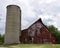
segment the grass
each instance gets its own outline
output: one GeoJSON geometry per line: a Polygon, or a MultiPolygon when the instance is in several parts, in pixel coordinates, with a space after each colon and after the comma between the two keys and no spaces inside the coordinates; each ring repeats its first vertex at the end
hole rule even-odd
{"type": "Polygon", "coordinates": [[[3,45],[0,47],[9,48],[60,48],[60,44],[19,44],[15,45],[3,45]]]}

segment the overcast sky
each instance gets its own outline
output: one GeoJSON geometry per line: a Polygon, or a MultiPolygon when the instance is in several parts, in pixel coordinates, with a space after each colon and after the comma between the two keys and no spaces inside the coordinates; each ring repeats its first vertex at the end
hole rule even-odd
{"type": "Polygon", "coordinates": [[[44,24],[47,25],[53,25],[59,29],[60,31],[60,0],[0,0],[0,33],[3,33],[1,34],[5,33],[5,29],[6,17],[6,6],[9,5],[13,4],[16,5],[20,6],[22,13],[22,24],[21,22],[22,26],[22,30],[23,29],[27,28],[30,24],[40,18],[41,18],[44,24]]]}

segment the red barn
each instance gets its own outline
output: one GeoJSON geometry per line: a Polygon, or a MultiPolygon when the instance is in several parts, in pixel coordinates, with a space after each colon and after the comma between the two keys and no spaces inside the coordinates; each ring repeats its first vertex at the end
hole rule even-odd
{"type": "Polygon", "coordinates": [[[49,31],[45,25],[43,24],[41,19],[39,19],[30,26],[26,29],[24,30],[22,30],[20,38],[20,42],[23,43],[55,43],[56,41],[55,37],[50,33],[52,32],[49,32],[49,31]]]}

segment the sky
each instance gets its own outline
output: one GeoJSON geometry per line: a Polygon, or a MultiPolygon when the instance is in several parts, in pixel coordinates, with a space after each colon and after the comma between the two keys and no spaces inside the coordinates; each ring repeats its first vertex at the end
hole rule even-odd
{"type": "Polygon", "coordinates": [[[5,29],[6,19],[6,7],[9,5],[18,5],[21,9],[21,15],[22,13],[21,17],[22,15],[21,25],[21,29],[24,29],[31,25],[31,23],[32,23],[39,19],[40,17],[45,25],[53,25],[60,30],[60,0],[0,0],[0,33],[3,34],[5,33],[5,29]]]}

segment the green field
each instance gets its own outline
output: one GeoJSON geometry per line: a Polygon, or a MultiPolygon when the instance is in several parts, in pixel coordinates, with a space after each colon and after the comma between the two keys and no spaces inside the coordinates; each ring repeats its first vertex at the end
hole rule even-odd
{"type": "Polygon", "coordinates": [[[60,44],[20,44],[16,45],[0,45],[1,47],[0,48],[60,48],[60,44]]]}

